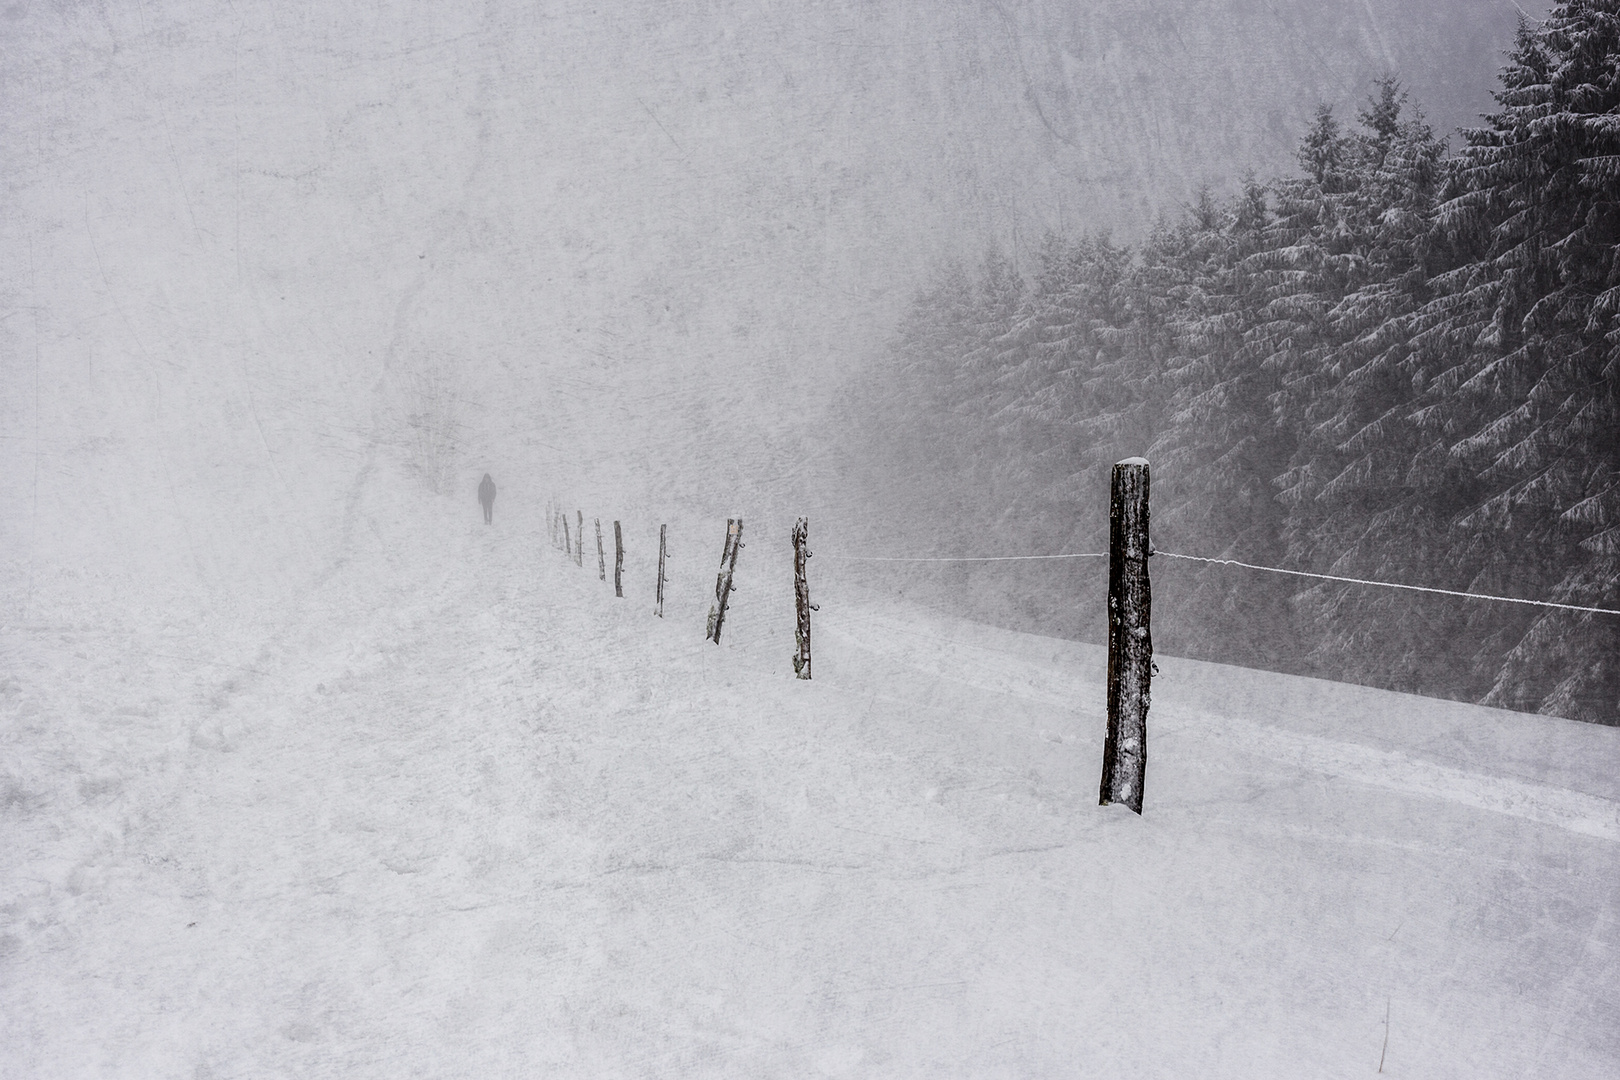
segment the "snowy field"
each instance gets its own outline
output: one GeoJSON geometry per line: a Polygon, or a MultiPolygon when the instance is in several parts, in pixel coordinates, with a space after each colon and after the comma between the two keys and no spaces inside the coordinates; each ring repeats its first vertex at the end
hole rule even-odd
{"type": "Polygon", "coordinates": [[[656,521],[627,522],[627,599],[548,545],[541,506],[506,495],[486,529],[472,500],[453,504],[378,481],[352,507],[351,553],[312,590],[241,610],[86,586],[104,604],[37,603],[28,620],[0,627],[0,1075],[7,1077],[1282,1077],[1610,1078],[1620,1074],[1620,730],[1165,658],[1152,712],[1146,815],[1095,805],[1103,730],[1102,650],[956,621],[840,588],[835,561],[812,560],[816,680],[793,680],[787,522],[749,523],[723,646],[703,642],[720,522],[672,524],[673,576],[666,619],[651,615],[656,521]]]}
{"type": "Polygon", "coordinates": [[[1000,243],[1030,266],[1046,229],[1138,231],[1205,185],[1288,164],[1316,100],[1355,109],[1376,72],[1407,71],[1442,129],[1476,114],[1515,13],[1471,4],[1106,2],[820,4],[236,3],[148,0],[133,5],[10,4],[0,25],[8,213],[0,216],[0,1078],[613,1077],[1604,1078],[1620,1077],[1620,730],[1160,657],[1144,816],[1096,805],[1104,724],[1101,650],[955,620],[854,587],[838,477],[823,417],[938,260],[1000,243]],[[546,497],[611,491],[627,529],[626,599],[548,544],[546,497]],[[793,680],[788,518],[756,520],[762,506],[811,516],[816,680],[793,680]],[[682,505],[720,509],[734,491],[748,526],[723,645],[702,638],[724,521],[660,515],[682,505]],[[667,618],[653,617],[653,552],[665,519],[674,557],[667,618]],[[487,528],[471,493],[487,467],[502,490],[487,528]]]}

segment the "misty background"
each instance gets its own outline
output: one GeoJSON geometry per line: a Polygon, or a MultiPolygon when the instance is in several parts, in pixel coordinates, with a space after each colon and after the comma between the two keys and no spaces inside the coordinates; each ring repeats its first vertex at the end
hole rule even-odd
{"type": "MultiPolygon", "coordinates": [[[[1521,9],[1512,3],[1133,0],[1081,3],[765,3],[392,5],[14,4],[0,12],[6,211],[0,218],[0,608],[9,622],[166,604],[218,613],[276,607],[341,567],[366,519],[361,496],[404,476],[444,496],[444,513],[476,514],[473,487],[490,470],[506,506],[554,497],[648,520],[676,506],[703,513],[803,513],[868,554],[956,526],[1006,529],[992,489],[977,508],[931,499],[928,476],[914,478],[908,517],[849,470],[851,386],[885,359],[912,301],[952,259],[974,265],[992,248],[1020,275],[1033,275],[1046,238],[1103,233],[1129,245],[1192,208],[1204,190],[1229,198],[1246,179],[1297,174],[1296,150],[1322,103],[1349,122],[1380,77],[1396,76],[1441,138],[1485,113],[1521,9]]],[[[1102,623],[1025,602],[1043,583],[907,579],[934,601],[969,592],[986,618],[1095,640],[1102,623]]],[[[1001,534],[996,553],[1053,538],[1001,534]]]]}

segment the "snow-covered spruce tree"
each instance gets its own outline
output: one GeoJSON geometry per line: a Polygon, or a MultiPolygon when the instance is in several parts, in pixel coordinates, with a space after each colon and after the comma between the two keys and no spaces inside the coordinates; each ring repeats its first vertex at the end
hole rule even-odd
{"type": "MultiPolygon", "coordinates": [[[[1019,305],[1022,283],[1008,261],[991,249],[975,273],[955,262],[945,264],[916,296],[881,356],[845,394],[840,409],[852,437],[845,440],[844,482],[859,489],[856,504],[870,514],[870,541],[900,546],[891,554],[943,554],[983,548],[1006,494],[998,479],[1017,466],[1017,456],[1004,447],[995,430],[996,352],[1019,305]]],[[[941,567],[885,566],[880,569],[882,584],[954,604],[975,580],[941,567]]]]}
{"type": "Polygon", "coordinates": [[[1026,285],[1014,265],[994,246],[987,251],[979,268],[970,314],[948,392],[950,406],[960,425],[970,434],[973,457],[982,467],[979,478],[986,484],[1005,478],[1009,468],[1018,473],[1019,448],[1007,440],[1006,409],[1017,388],[1005,378],[1006,369],[1017,366],[1017,347],[1013,333],[1023,302],[1026,285]]]}
{"type": "MultiPolygon", "coordinates": [[[[1014,305],[1011,276],[988,262],[978,280],[937,281],[897,340],[896,354],[913,381],[890,394],[895,429],[933,433],[915,457],[920,472],[949,476],[966,520],[986,521],[985,509],[1011,507],[1019,524],[1090,541],[1101,534],[1102,495],[1088,499],[1087,478],[1146,443],[1154,448],[1158,538],[1200,548],[1308,569],[1610,606],[1620,602],[1620,405],[1620,139],[1615,2],[1558,5],[1543,26],[1524,26],[1494,114],[1452,163],[1420,116],[1407,115],[1398,83],[1381,82],[1351,132],[1324,109],[1301,144],[1302,177],[1250,189],[1225,207],[1206,198],[1180,227],[1158,230],[1139,257],[1098,239],[1047,242],[1031,289],[1014,305]]],[[[1240,662],[1295,667],[1263,631],[1316,642],[1310,658],[1319,674],[1603,721],[1620,714],[1620,621],[1333,585],[1295,595],[1299,625],[1243,608],[1259,590],[1208,574],[1173,619],[1190,652],[1240,662]]]]}
{"type": "Polygon", "coordinates": [[[1050,393],[1055,374],[1046,323],[1050,321],[1057,243],[1049,236],[1038,258],[1032,288],[1027,288],[1020,276],[1016,298],[1008,286],[1006,269],[987,259],[980,295],[987,311],[970,359],[977,382],[974,395],[961,400],[961,408],[976,411],[992,444],[994,467],[985,480],[993,486],[997,526],[1008,539],[1016,536],[1020,550],[1042,542],[1040,529],[1054,517],[1053,501],[1072,506],[1073,499],[1064,500],[1061,480],[1068,454],[1051,414],[1034,404],[1050,393]]]}
{"type": "MultiPolygon", "coordinates": [[[[1426,312],[1436,333],[1470,345],[1437,380],[1425,404],[1435,427],[1449,437],[1451,455],[1485,488],[1472,510],[1457,519],[1452,542],[1459,554],[1486,559],[1501,571],[1480,581],[1546,593],[1573,604],[1613,607],[1620,603],[1620,4],[1613,0],[1578,0],[1555,5],[1540,26],[1523,21],[1487,126],[1466,132],[1440,215],[1447,233],[1478,246],[1481,257],[1457,274],[1426,312]]],[[[1495,704],[1620,724],[1620,618],[1550,612],[1537,618],[1503,665],[1488,700],[1495,704]]]]}
{"type": "MultiPolygon", "coordinates": [[[[1434,374],[1434,342],[1420,342],[1408,317],[1432,298],[1431,277],[1457,263],[1458,253],[1431,233],[1444,148],[1419,115],[1404,115],[1404,94],[1394,80],[1382,80],[1360,116],[1360,130],[1341,136],[1332,185],[1320,185],[1322,213],[1313,231],[1323,254],[1325,316],[1317,346],[1292,373],[1281,399],[1282,411],[1299,432],[1298,449],[1282,487],[1289,507],[1290,558],[1295,566],[1334,573],[1463,588],[1475,573],[1456,561],[1448,540],[1451,524],[1467,505],[1469,485],[1456,467],[1446,467],[1446,448],[1413,417],[1413,405],[1434,374]]],[[[1488,688],[1489,665],[1477,662],[1502,650],[1486,640],[1502,623],[1470,623],[1479,613],[1463,603],[1358,587],[1323,585],[1300,596],[1304,614],[1314,623],[1316,666],[1334,676],[1372,684],[1455,697],[1478,698],[1488,688]]]]}
{"type": "MultiPolygon", "coordinates": [[[[1203,199],[1175,239],[1147,261],[1168,268],[1173,302],[1173,349],[1167,372],[1174,410],[1154,452],[1166,468],[1161,533],[1169,544],[1275,566],[1289,556],[1300,508],[1296,452],[1309,425],[1311,407],[1323,384],[1324,357],[1335,342],[1330,314],[1362,266],[1346,222],[1358,179],[1358,142],[1343,133],[1331,110],[1323,107],[1301,143],[1299,158],[1305,176],[1264,186],[1252,182],[1225,208],[1203,199]]],[[[1294,582],[1218,568],[1197,573],[1185,608],[1187,647],[1205,657],[1300,671],[1305,636],[1297,633],[1291,604],[1294,582]]]]}
{"type": "MultiPolygon", "coordinates": [[[[1021,457],[998,432],[998,417],[1006,402],[1001,370],[1008,361],[1009,336],[1022,301],[1024,282],[1011,262],[994,246],[987,250],[976,272],[954,350],[950,370],[941,374],[940,400],[953,441],[951,532],[939,535],[954,550],[984,550],[1003,514],[1011,491],[1023,471],[1021,457]]],[[[979,580],[948,572],[940,581],[951,581],[951,588],[966,588],[979,580]]]]}
{"type": "MultiPolygon", "coordinates": [[[[1167,299],[1149,288],[1132,252],[1099,235],[1072,240],[1049,235],[1043,244],[1032,288],[1022,305],[1002,362],[998,432],[1007,445],[1018,448],[1024,471],[1009,478],[1010,508],[1022,534],[1044,549],[1097,548],[1107,537],[1107,499],[1111,464],[1122,457],[1143,453],[1157,434],[1163,412],[1156,341],[1167,299]]],[[[1102,584],[1093,566],[1046,566],[1027,611],[1044,625],[1100,634],[1102,584]],[[1097,609],[1095,620],[1056,598],[1078,596],[1080,610],[1097,609]]]]}
{"type": "MultiPolygon", "coordinates": [[[[885,444],[892,494],[883,504],[893,509],[917,501],[917,518],[933,523],[927,543],[942,550],[999,553],[998,543],[1043,550],[1100,543],[1106,536],[1108,466],[1119,457],[1142,452],[1153,441],[1163,409],[1154,377],[1153,320],[1163,321],[1164,298],[1145,286],[1131,252],[1100,237],[1045,239],[1030,288],[1008,260],[990,250],[974,275],[951,267],[920,293],[892,342],[887,384],[869,380],[856,408],[886,430],[872,442],[885,444]]],[[[935,567],[911,583],[963,608],[1057,631],[1083,633],[1094,620],[1076,616],[1072,596],[1090,579],[1083,568],[1043,563],[1040,579],[1017,577],[1021,567],[935,567]]]]}
{"type": "MultiPolygon", "coordinates": [[[[1167,298],[1164,390],[1168,397],[1168,417],[1149,454],[1155,465],[1154,532],[1160,546],[1274,565],[1280,557],[1283,511],[1271,483],[1288,462],[1291,444],[1273,412],[1278,373],[1264,363],[1270,351],[1268,336],[1255,337],[1279,274],[1257,268],[1250,259],[1264,248],[1271,217],[1264,188],[1251,180],[1236,198],[1222,206],[1204,192],[1179,227],[1158,229],[1144,251],[1142,272],[1151,292],[1167,298]]],[[[1298,638],[1290,631],[1290,581],[1176,562],[1159,568],[1184,580],[1176,606],[1166,609],[1158,635],[1164,647],[1206,658],[1277,669],[1293,669],[1298,638]]]]}
{"type": "Polygon", "coordinates": [[[1013,423],[1024,425],[1026,446],[1052,458],[1051,467],[1042,471],[1056,482],[1081,483],[1090,476],[1106,490],[1108,470],[1117,459],[1146,451],[1163,422],[1163,408],[1155,340],[1163,320],[1163,297],[1156,297],[1136,264],[1134,253],[1099,235],[1074,240],[1048,239],[1034,289],[1020,313],[1014,336],[1018,347],[1002,378],[1016,389],[1006,407],[1013,423]]]}

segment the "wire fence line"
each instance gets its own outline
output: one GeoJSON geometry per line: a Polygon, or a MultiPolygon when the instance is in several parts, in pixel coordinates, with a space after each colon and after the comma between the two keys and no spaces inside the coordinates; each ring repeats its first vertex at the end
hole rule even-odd
{"type": "MultiPolygon", "coordinates": [[[[1310,579],[1400,590],[1492,602],[1508,603],[1573,612],[1620,616],[1619,609],[1471,592],[1393,582],[1295,570],[1250,563],[1232,559],[1203,557],[1153,549],[1151,555],[1212,565],[1233,566],[1256,571],[1310,579]]],[[[817,553],[821,559],[852,563],[894,563],[927,564],[1011,562],[1110,558],[1107,552],[1003,555],[999,556],[948,556],[924,557],[847,555],[836,553],[817,553]]]]}
{"type": "Polygon", "coordinates": [[[885,557],[830,555],[824,554],[820,557],[849,562],[895,562],[918,563],[1015,561],[1095,558],[1108,558],[1107,553],[1072,553],[1068,554],[960,557],[885,557]]]}
{"type": "MultiPolygon", "coordinates": [[[[1620,610],[1599,607],[1444,589],[1376,580],[1301,571],[1248,563],[1232,559],[1219,559],[1155,550],[1151,554],[1171,558],[1216,565],[1234,566],[1252,570],[1305,578],[1450,596],[1476,600],[1510,603],[1554,609],[1620,616],[1620,610]]],[[[1108,553],[1065,553],[1061,554],[1039,555],[929,557],[887,557],[822,554],[822,558],[847,562],[886,563],[957,563],[1108,558],[1108,553]]]]}
{"type": "Polygon", "coordinates": [[[1475,593],[1398,583],[1308,572],[1252,564],[1230,559],[1217,559],[1158,551],[1153,554],[1172,558],[1218,565],[1231,565],[1254,570],[1307,578],[1397,589],[1465,598],[1601,614],[1620,615],[1620,610],[1514,597],[1475,593]]]}

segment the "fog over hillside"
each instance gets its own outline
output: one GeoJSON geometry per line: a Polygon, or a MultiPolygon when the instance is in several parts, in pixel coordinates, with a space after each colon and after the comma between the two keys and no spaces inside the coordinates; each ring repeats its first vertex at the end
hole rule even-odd
{"type": "Polygon", "coordinates": [[[883,341],[906,300],[940,259],[999,244],[1017,259],[1049,231],[1108,230],[1128,240],[1199,188],[1292,169],[1292,151],[1318,101],[1351,113],[1377,75],[1397,72],[1441,131],[1481,113],[1518,10],[1511,2],[1160,0],[763,3],[218,4],[152,1],[105,6],[14,3],[0,15],[5,207],[0,245],[0,591],[7,618],[26,618],[54,595],[94,598],[130,576],[231,597],[313,576],[343,557],[359,492],[382,470],[413,462],[469,510],[478,475],[494,470],[506,499],[541,500],[556,491],[647,510],[678,498],[710,511],[769,503],[810,507],[835,478],[813,476],[817,420],[830,387],[883,341]],[[432,454],[434,425],[455,424],[454,452],[432,454]]]}
{"type": "MultiPolygon", "coordinates": [[[[1342,449],[1334,425],[1460,401],[1447,348],[1395,367],[1387,311],[1414,312],[1443,155],[1408,103],[1444,134],[1486,112],[1522,6],[1507,0],[0,0],[0,1080],[113,1077],[1117,1077],[1611,1080],[1620,1075],[1620,743],[1613,659],[1620,656],[1620,464],[1601,443],[1620,407],[1582,380],[1599,348],[1546,347],[1562,396],[1520,411],[1560,470],[1530,492],[1585,530],[1528,532],[1506,497],[1475,532],[1450,506],[1482,491],[1430,439],[1342,449]],[[1115,622],[1151,676],[1151,734],[1121,730],[1104,572],[1155,554],[1151,625],[1115,622]],[[1112,564],[1101,554],[1108,468],[1136,453],[1153,456],[1153,531],[1112,564]],[[1349,346],[1305,324],[1339,299],[1383,351],[1339,380],[1280,381],[1349,346]],[[1428,585],[1340,604],[1320,579],[1428,585]],[[1139,798],[1099,788],[1102,762],[1135,762],[1139,798]],[[1294,519],[1268,484],[1299,460],[1294,519]],[[1315,122],[1317,154],[1300,174],[1295,149],[1315,122]],[[815,560],[787,542],[805,514],[815,560]]],[[[1591,154],[1554,189],[1531,180],[1577,124],[1610,146],[1613,96],[1498,157],[1504,218],[1544,201],[1560,210],[1510,251],[1601,253],[1604,274],[1557,277],[1564,314],[1620,293],[1620,211],[1582,201],[1618,156],[1591,154]]],[[[1567,37],[1573,95],[1587,99],[1620,49],[1620,0],[1602,0],[1606,36],[1567,37]]],[[[1460,301],[1441,343],[1494,363],[1477,323],[1499,309],[1460,301]]],[[[1467,434],[1499,401],[1434,419],[1467,434]]]]}

